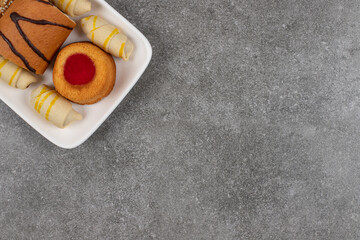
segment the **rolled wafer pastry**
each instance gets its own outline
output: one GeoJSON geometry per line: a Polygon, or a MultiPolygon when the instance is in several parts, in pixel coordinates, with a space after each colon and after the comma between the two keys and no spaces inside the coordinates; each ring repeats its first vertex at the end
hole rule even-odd
{"type": "Polygon", "coordinates": [[[4,80],[6,82],[11,86],[15,88],[24,89],[25,89],[32,83],[37,82],[37,78],[33,75],[24,69],[18,66],[6,59],[1,56],[0,57],[0,79],[4,80]]]}
{"type": "Polygon", "coordinates": [[[125,34],[123,34],[121,30],[110,24],[100,17],[92,15],[88,17],[81,19],[81,25],[82,29],[89,39],[95,44],[101,48],[105,51],[117,57],[121,57],[123,60],[127,61],[133,51],[134,47],[133,43],[131,42],[125,34]]]}
{"type": "Polygon", "coordinates": [[[51,2],[55,5],[61,10],[67,14],[73,17],[82,15],[91,10],[91,2],[87,0],[50,0],[50,2],[51,2]]]}
{"type": "Polygon", "coordinates": [[[72,108],[72,104],[64,98],[53,89],[46,85],[42,85],[37,88],[31,93],[30,101],[32,106],[34,106],[35,110],[48,120],[58,127],[60,128],[64,128],[74,121],[82,119],[82,115],[77,112],[72,108]]]}

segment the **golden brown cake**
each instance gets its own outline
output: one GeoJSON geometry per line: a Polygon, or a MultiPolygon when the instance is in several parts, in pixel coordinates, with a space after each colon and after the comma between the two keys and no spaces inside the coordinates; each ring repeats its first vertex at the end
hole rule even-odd
{"type": "Polygon", "coordinates": [[[69,35],[76,24],[47,0],[15,0],[6,11],[3,17],[0,18],[0,55],[1,55],[17,65],[37,74],[42,74],[45,70],[57,51],[69,35]]]}
{"type": "Polygon", "coordinates": [[[56,59],[53,71],[53,80],[56,90],[63,96],[73,102],[80,104],[93,104],[110,94],[114,85],[116,77],[116,66],[112,56],[108,54],[98,47],[89,42],[78,42],[66,46],[60,51],[56,59]]]}

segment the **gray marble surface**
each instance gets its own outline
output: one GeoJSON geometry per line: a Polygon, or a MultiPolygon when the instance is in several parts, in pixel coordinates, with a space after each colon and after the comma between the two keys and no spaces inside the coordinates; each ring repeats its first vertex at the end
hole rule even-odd
{"type": "Polygon", "coordinates": [[[110,4],[147,36],[153,47],[153,59],[143,76],[123,102],[91,138],[78,148],[71,150],[58,148],[43,138],[0,101],[0,239],[230,239],[360,239],[360,229],[360,2],[356,0],[315,1],[311,0],[181,0],[175,1],[109,0],[110,4]]]}

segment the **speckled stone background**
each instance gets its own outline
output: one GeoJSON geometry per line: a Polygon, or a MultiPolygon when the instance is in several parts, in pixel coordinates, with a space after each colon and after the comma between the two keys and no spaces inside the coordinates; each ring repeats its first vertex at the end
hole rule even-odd
{"type": "Polygon", "coordinates": [[[149,67],[135,87],[117,109],[89,140],[74,150],[65,150],[50,144],[0,101],[0,239],[205,239],[360,239],[360,0],[196,0],[165,1],[161,0],[109,0],[110,4],[147,36],[153,47],[153,58],[149,67]]]}

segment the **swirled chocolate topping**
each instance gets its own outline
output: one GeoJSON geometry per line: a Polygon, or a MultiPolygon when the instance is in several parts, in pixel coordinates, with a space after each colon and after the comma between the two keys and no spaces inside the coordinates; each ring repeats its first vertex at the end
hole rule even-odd
{"type": "Polygon", "coordinates": [[[46,58],[44,54],[37,48],[34,45],[28,38],[20,26],[19,23],[20,20],[28,22],[35,24],[42,25],[49,25],[56,26],[72,30],[72,28],[61,24],[59,24],[45,20],[36,20],[28,18],[21,16],[17,13],[16,12],[12,12],[10,15],[10,17],[15,24],[17,29],[18,30],[20,34],[32,50],[40,57],[45,61],[49,63],[50,63],[51,60],[46,58]]]}
{"type": "Polygon", "coordinates": [[[12,52],[22,60],[25,65],[31,72],[35,72],[35,69],[30,66],[29,63],[23,55],[16,50],[10,40],[0,31],[0,35],[9,46],[12,52]]]}
{"type": "Polygon", "coordinates": [[[36,0],[39,2],[50,5],[53,5],[51,2],[42,0],[36,0]]]}

